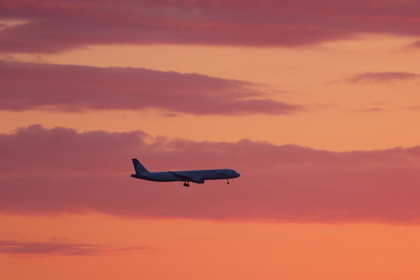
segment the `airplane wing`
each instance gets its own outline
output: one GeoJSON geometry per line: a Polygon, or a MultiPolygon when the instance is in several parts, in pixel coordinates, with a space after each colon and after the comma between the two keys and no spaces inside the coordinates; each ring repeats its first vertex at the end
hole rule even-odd
{"type": "Polygon", "coordinates": [[[194,177],[183,174],[179,172],[174,172],[168,171],[172,174],[179,178],[183,181],[189,181],[197,183],[204,183],[204,179],[198,176],[194,176],[194,177]]]}
{"type": "Polygon", "coordinates": [[[174,175],[182,180],[187,181],[192,181],[193,178],[190,176],[179,173],[180,172],[174,172],[170,171],[168,172],[174,175]]]}

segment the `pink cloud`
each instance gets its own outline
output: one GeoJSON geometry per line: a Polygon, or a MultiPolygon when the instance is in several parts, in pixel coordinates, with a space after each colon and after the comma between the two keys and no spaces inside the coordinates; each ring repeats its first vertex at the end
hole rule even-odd
{"type": "Polygon", "coordinates": [[[365,72],[367,73],[363,73],[355,75],[347,80],[348,81],[355,84],[360,83],[378,83],[387,82],[400,81],[418,79],[420,78],[420,74],[411,73],[405,72],[365,72]]]}
{"type": "Polygon", "coordinates": [[[16,241],[0,240],[0,253],[7,254],[29,256],[38,256],[61,255],[73,256],[92,255],[96,255],[105,253],[114,252],[133,250],[143,250],[147,248],[145,247],[115,248],[113,249],[98,245],[91,244],[77,243],[67,243],[51,241],[49,242],[32,242],[16,241]]]}
{"type": "Polygon", "coordinates": [[[8,135],[0,135],[0,153],[2,157],[0,168],[0,211],[4,213],[15,213],[41,215],[59,213],[81,213],[93,211],[130,217],[163,217],[229,220],[266,220],[292,222],[330,222],[335,223],[358,222],[418,223],[420,215],[419,199],[420,165],[420,147],[372,151],[336,152],[322,151],[296,146],[278,146],[267,143],[244,140],[236,143],[210,142],[198,142],[160,138],[154,139],[139,131],[124,133],[93,132],[81,133],[65,128],[45,129],[39,126],[32,126],[8,135]],[[158,183],[132,179],[129,175],[134,172],[131,162],[131,157],[137,157],[152,171],[215,168],[232,168],[241,173],[241,177],[232,180],[230,186],[222,181],[209,181],[202,185],[193,184],[190,188],[183,188],[182,182],[158,183]]]}
{"type": "Polygon", "coordinates": [[[411,47],[420,48],[420,41],[417,41],[415,42],[410,45],[411,47]]]}
{"type": "Polygon", "coordinates": [[[55,0],[47,2],[3,0],[0,4],[0,16],[5,19],[27,20],[24,24],[10,26],[0,31],[0,52],[57,52],[94,44],[193,44],[216,45],[265,46],[298,46],[315,44],[323,41],[350,38],[358,34],[388,34],[416,36],[420,35],[418,10],[420,5],[417,1],[376,0],[312,1],[307,0],[265,1],[194,1],[184,0],[168,1],[164,0],[146,1],[121,0],[123,1],[73,0],[64,2],[55,0]]]}
{"type": "Polygon", "coordinates": [[[289,114],[303,110],[302,106],[289,104],[265,98],[265,94],[257,89],[257,85],[242,81],[217,78],[196,74],[184,74],[173,72],[163,72],[140,68],[104,68],[64,65],[36,64],[0,61],[0,88],[0,110],[12,110],[49,109],[67,111],[100,110],[116,109],[133,110],[140,110],[150,108],[160,109],[170,113],[187,113],[199,115],[217,114],[222,115],[245,114],[289,114]]]}

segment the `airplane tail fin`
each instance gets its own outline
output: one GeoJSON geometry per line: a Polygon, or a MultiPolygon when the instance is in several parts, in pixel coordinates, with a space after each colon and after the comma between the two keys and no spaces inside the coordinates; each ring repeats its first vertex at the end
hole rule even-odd
{"type": "Polygon", "coordinates": [[[136,174],[140,173],[149,172],[138,160],[139,159],[133,158],[132,160],[136,174]]]}

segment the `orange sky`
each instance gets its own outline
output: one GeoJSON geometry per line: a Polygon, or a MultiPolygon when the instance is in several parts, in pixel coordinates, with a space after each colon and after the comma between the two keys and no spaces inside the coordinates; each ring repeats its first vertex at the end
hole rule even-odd
{"type": "Polygon", "coordinates": [[[369,1],[348,0],[338,3],[305,1],[249,1],[138,1],[51,1],[43,3],[7,0],[0,4],[0,146],[0,192],[0,279],[257,279],[418,279],[420,197],[419,132],[420,108],[419,23],[417,1],[369,1]],[[130,178],[132,157],[138,157],[151,171],[203,168],[233,168],[242,174],[228,186],[221,180],[185,188],[179,183],[151,183],[130,178]]]}
{"type": "MultiPolygon", "coordinates": [[[[154,136],[180,137],[200,141],[237,141],[244,139],[267,141],[277,144],[294,144],[321,149],[342,151],[384,149],[398,146],[409,147],[417,145],[420,132],[411,128],[418,124],[418,110],[410,109],[420,102],[417,92],[419,79],[403,80],[348,82],[350,78],[360,73],[371,72],[377,73],[395,72],[418,73],[420,68],[413,58],[418,54],[418,50],[406,48],[413,39],[378,35],[372,36],[362,36],[358,40],[338,42],[327,42],[320,45],[295,49],[273,48],[246,48],[166,45],[140,46],[91,46],[60,54],[40,55],[36,59],[43,62],[104,67],[142,67],[155,70],[205,74],[209,76],[240,80],[258,84],[272,98],[285,102],[304,105],[308,112],[287,116],[281,115],[199,116],[186,114],[175,118],[167,117],[156,111],[90,111],[83,114],[67,112],[52,115],[49,111],[0,112],[5,119],[11,113],[13,119],[2,127],[3,132],[10,133],[17,127],[40,123],[48,127],[61,126],[70,127],[83,131],[87,130],[128,131],[140,129],[154,136]],[[227,126],[213,126],[215,122],[223,122],[227,126]],[[140,126],[137,119],[147,119],[140,126]]],[[[27,54],[15,56],[26,61],[34,61],[27,54]]]]}
{"type": "Polygon", "coordinates": [[[294,279],[335,279],[374,278],[393,279],[400,277],[407,279],[416,279],[419,275],[417,267],[419,255],[418,235],[419,227],[372,224],[327,225],[323,224],[254,223],[177,220],[131,220],[95,214],[80,216],[68,216],[53,218],[1,217],[2,224],[7,225],[10,231],[19,232],[20,240],[31,240],[37,242],[50,242],[45,237],[56,236],[72,236],[71,242],[106,245],[103,251],[90,256],[76,256],[44,255],[33,257],[26,255],[14,257],[2,255],[1,259],[3,266],[2,273],[5,279],[23,279],[29,277],[71,279],[90,279],[98,277],[105,279],[114,279],[118,277],[133,279],[137,277],[153,279],[192,279],[198,277],[206,279],[223,278],[235,278],[252,279],[258,277],[269,279],[287,278],[294,279]],[[128,247],[140,246],[140,250],[110,251],[119,247],[128,247]],[[23,231],[28,228],[32,228],[30,234],[23,231]]]}

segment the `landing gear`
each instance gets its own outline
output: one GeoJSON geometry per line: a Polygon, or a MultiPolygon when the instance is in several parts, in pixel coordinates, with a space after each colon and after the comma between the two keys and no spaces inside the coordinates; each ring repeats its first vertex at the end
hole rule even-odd
{"type": "Polygon", "coordinates": [[[226,180],[227,180],[227,184],[230,184],[229,181],[228,177],[226,180]]]}
{"type": "Polygon", "coordinates": [[[189,187],[189,182],[184,182],[183,186],[185,187],[189,187]]]}

